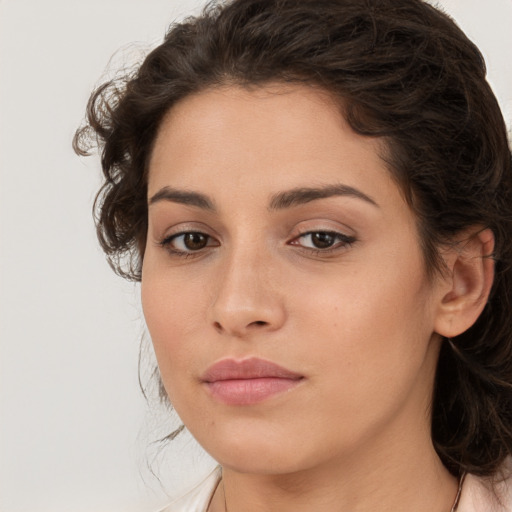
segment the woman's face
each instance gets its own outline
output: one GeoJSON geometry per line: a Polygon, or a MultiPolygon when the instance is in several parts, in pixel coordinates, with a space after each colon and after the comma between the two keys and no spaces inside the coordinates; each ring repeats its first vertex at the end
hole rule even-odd
{"type": "Polygon", "coordinates": [[[209,90],[184,99],[165,117],[156,139],[149,172],[149,224],[142,279],[143,307],[165,388],[181,419],[206,450],[224,466],[246,472],[285,473],[375,454],[400,444],[429,442],[429,407],[438,352],[438,336],[433,334],[439,293],[437,285],[427,279],[414,217],[382,161],[383,142],[355,134],[343,120],[338,106],[323,92],[304,86],[272,86],[251,90],[231,86],[209,90]]]}

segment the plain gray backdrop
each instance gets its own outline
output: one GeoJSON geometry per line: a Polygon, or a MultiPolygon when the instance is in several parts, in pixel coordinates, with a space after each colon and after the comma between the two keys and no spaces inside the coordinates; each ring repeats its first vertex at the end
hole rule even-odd
{"type": "MultiPolygon", "coordinates": [[[[200,5],[200,0],[0,0],[0,510],[4,512],[118,512],[153,511],[168,500],[160,485],[145,468],[144,455],[153,451],[155,417],[148,414],[137,381],[138,348],[143,328],[137,286],[114,276],[97,246],[90,210],[99,178],[98,158],[77,158],[71,150],[71,137],[82,119],[88,95],[103,73],[111,56],[123,46],[119,59],[130,60],[161,40],[168,24],[200,5]]],[[[440,2],[482,49],[488,63],[490,79],[510,125],[512,117],[512,66],[510,56],[512,45],[512,0],[445,0],[440,2]]],[[[171,497],[179,494],[208,471],[212,463],[186,436],[168,452],[160,476],[171,497]]]]}

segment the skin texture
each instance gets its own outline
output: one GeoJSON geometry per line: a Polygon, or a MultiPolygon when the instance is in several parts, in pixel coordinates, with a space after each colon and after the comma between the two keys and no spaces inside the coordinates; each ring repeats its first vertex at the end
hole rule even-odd
{"type": "MultiPolygon", "coordinates": [[[[473,258],[461,258],[462,251],[447,251],[448,278],[427,279],[414,216],[381,158],[383,141],[358,136],[346,124],[337,105],[324,93],[308,86],[274,85],[249,90],[232,86],[213,89],[185,98],[166,115],[158,134],[149,168],[149,229],[142,276],[142,302],[165,388],[181,419],[201,444],[224,467],[224,484],[229,512],[308,510],[449,512],[457,484],[438,460],[430,439],[430,404],[441,335],[452,335],[470,326],[485,303],[493,271],[473,258]],[[287,391],[252,405],[230,405],[213,398],[200,377],[213,364],[225,358],[240,360],[252,357],[269,360],[302,376],[300,382],[287,391]],[[297,203],[276,205],[276,195],[306,187],[341,186],[359,191],[297,203]],[[314,233],[334,233],[331,247],[316,248],[314,233]],[[183,194],[162,193],[171,189],[206,195],[211,208],[183,194]],[[182,234],[203,232],[198,244],[187,247],[182,234]]],[[[469,246],[477,255],[492,247],[492,236],[482,234],[469,246]]],[[[224,510],[223,485],[219,487],[209,509],[224,510]]]]}

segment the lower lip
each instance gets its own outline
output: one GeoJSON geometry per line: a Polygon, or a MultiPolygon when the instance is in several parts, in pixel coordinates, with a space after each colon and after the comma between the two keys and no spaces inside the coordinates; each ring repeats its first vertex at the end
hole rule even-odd
{"type": "Polygon", "coordinates": [[[291,379],[270,377],[264,378],[224,380],[205,383],[214,398],[223,403],[230,405],[249,405],[258,403],[276,395],[289,391],[297,385],[301,379],[291,379]]]}

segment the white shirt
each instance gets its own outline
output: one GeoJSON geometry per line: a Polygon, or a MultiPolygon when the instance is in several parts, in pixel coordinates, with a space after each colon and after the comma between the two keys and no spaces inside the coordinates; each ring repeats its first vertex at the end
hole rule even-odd
{"type": "Polygon", "coordinates": [[[467,475],[464,482],[457,512],[512,512],[512,478],[501,482],[497,482],[493,490],[490,484],[483,479],[472,475],[467,475]]]}
{"type": "MultiPolygon", "coordinates": [[[[467,475],[464,482],[457,512],[512,512],[512,479],[496,484],[496,495],[486,484],[484,480],[473,475],[467,475]]],[[[173,502],[159,512],[206,512],[211,499],[220,480],[221,474],[221,469],[217,468],[201,483],[183,497],[173,502]]]]}
{"type": "Polygon", "coordinates": [[[207,478],[182,497],[176,500],[160,511],[161,512],[206,512],[212,497],[216,489],[221,477],[221,468],[217,467],[207,478]]]}

